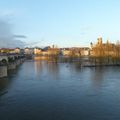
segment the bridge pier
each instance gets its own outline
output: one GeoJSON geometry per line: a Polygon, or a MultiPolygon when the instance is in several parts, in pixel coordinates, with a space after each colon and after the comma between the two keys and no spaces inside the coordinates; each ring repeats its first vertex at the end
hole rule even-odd
{"type": "Polygon", "coordinates": [[[1,67],[0,65],[0,78],[7,77],[7,66],[6,65],[2,65],[1,67]]]}
{"type": "Polygon", "coordinates": [[[21,60],[19,59],[17,60],[16,61],[16,66],[19,66],[21,64],[21,60]]]}
{"type": "Polygon", "coordinates": [[[8,70],[16,69],[16,65],[14,61],[13,63],[9,63],[7,67],[8,70]]]}

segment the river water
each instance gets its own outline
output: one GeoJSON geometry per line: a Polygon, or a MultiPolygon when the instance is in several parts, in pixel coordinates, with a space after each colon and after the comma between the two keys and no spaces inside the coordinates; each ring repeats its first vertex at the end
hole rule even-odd
{"type": "Polygon", "coordinates": [[[52,63],[36,61],[26,61],[15,70],[17,71],[10,71],[8,78],[1,79],[0,82],[0,120],[120,120],[120,67],[100,67],[102,68],[87,67],[81,68],[78,64],[74,63],[52,63]]]}

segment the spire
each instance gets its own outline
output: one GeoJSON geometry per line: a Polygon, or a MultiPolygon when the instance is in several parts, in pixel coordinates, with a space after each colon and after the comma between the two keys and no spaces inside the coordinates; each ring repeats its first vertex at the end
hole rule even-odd
{"type": "Polygon", "coordinates": [[[109,41],[109,37],[107,40],[107,44],[111,43],[109,41]]]}
{"type": "Polygon", "coordinates": [[[92,49],[93,47],[93,43],[91,41],[90,46],[92,49]]]}

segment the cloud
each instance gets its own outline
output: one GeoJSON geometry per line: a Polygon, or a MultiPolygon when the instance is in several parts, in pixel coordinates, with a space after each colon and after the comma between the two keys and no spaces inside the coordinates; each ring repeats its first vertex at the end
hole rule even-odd
{"type": "Polygon", "coordinates": [[[28,38],[24,35],[15,35],[12,37],[19,38],[28,38]]]}
{"type": "Polygon", "coordinates": [[[16,37],[15,39],[14,35],[11,30],[11,26],[8,22],[8,21],[0,19],[0,48],[8,48],[23,47],[24,46],[24,42],[23,42],[20,40],[16,40],[16,37]]]}

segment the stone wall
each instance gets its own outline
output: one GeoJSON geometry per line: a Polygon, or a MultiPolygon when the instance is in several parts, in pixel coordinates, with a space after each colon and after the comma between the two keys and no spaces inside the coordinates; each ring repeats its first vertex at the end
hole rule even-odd
{"type": "Polygon", "coordinates": [[[7,66],[0,66],[0,78],[5,77],[7,77],[7,66]]]}
{"type": "Polygon", "coordinates": [[[15,63],[11,63],[7,66],[8,68],[8,70],[16,69],[16,64],[15,63]]]}

